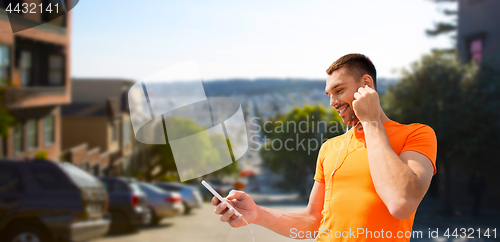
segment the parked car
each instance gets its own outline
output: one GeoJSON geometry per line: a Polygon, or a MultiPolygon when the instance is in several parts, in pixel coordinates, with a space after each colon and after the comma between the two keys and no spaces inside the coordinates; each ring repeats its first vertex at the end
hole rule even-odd
{"type": "Polygon", "coordinates": [[[201,207],[202,203],[202,198],[198,188],[190,186],[177,183],[163,182],[158,182],[153,185],[170,192],[179,192],[182,197],[182,201],[184,208],[184,214],[189,214],[193,208],[197,208],[201,207]]]}
{"type": "Polygon", "coordinates": [[[98,179],[73,165],[66,163],[32,159],[25,161],[0,160],[0,241],[12,242],[25,241],[49,242],[56,241],[85,241],[101,237],[109,230],[109,220],[106,216],[107,212],[107,196],[105,191],[98,179]]]}
{"type": "Polygon", "coordinates": [[[156,186],[150,184],[144,183],[139,183],[140,188],[146,195],[147,199],[147,203],[150,209],[151,216],[151,220],[150,224],[155,225],[159,224],[163,218],[170,217],[183,213],[184,207],[183,209],[182,198],[180,194],[175,192],[170,192],[163,190],[156,186]]]}
{"type": "Polygon", "coordinates": [[[131,179],[115,177],[99,177],[99,178],[108,192],[109,200],[109,212],[111,217],[110,234],[129,232],[135,231],[139,225],[149,224],[151,219],[146,196],[141,190],[137,181],[131,179]]]}

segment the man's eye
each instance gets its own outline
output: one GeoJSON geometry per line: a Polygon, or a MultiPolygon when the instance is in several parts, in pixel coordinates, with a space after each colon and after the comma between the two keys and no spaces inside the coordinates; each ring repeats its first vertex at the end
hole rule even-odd
{"type": "Polygon", "coordinates": [[[339,92],[343,91],[343,89],[339,89],[335,92],[337,93],[341,93],[339,92]]]}

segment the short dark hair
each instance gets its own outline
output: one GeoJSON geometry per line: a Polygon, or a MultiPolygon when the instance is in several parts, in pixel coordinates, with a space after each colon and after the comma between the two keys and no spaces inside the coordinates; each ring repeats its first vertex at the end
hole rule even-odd
{"type": "Polygon", "coordinates": [[[371,60],[367,56],[360,54],[354,53],[356,54],[349,54],[345,55],[338,59],[333,63],[332,63],[326,71],[329,76],[335,71],[343,67],[345,67],[349,74],[353,76],[357,79],[361,79],[363,75],[367,74],[371,76],[373,80],[375,88],[376,90],[376,70],[371,60]]]}

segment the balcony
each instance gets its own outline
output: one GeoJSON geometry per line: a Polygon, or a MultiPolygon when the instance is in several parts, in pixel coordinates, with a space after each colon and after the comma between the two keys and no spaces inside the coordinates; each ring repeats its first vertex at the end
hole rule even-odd
{"type": "Polygon", "coordinates": [[[5,85],[5,91],[3,95],[3,104],[8,108],[12,109],[51,105],[57,105],[66,104],[70,101],[68,65],[66,56],[69,49],[66,46],[18,36],[15,36],[14,41],[13,56],[7,53],[8,48],[4,48],[5,56],[12,56],[14,61],[7,61],[3,64],[4,70],[8,70],[7,78],[11,80],[11,84],[5,85]]]}
{"type": "Polygon", "coordinates": [[[66,88],[65,86],[46,86],[24,87],[15,87],[7,86],[5,88],[5,92],[3,96],[3,105],[7,108],[11,109],[20,108],[40,106],[53,105],[57,105],[69,103],[69,95],[67,95],[66,88]]]}

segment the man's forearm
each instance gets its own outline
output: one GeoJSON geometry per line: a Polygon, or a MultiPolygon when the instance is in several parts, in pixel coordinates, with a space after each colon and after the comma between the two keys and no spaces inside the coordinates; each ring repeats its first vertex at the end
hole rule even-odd
{"type": "Polygon", "coordinates": [[[305,233],[310,230],[313,235],[318,229],[321,218],[316,217],[309,212],[308,209],[300,211],[293,211],[287,212],[279,211],[259,206],[258,211],[257,221],[254,223],[267,228],[277,233],[290,238],[292,235],[291,231],[295,231],[297,232],[301,231],[305,233]]]}

